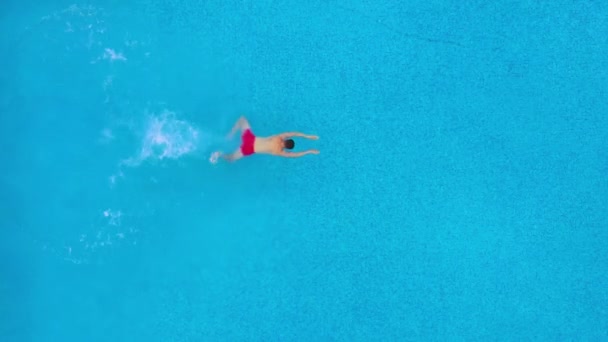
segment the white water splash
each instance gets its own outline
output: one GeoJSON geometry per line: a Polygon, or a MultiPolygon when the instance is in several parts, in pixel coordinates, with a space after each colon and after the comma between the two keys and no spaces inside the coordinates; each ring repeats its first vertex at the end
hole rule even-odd
{"type": "MultiPolygon", "coordinates": [[[[154,127],[155,120],[150,119],[143,124],[135,120],[131,113],[142,108],[146,103],[132,104],[131,94],[126,91],[122,80],[136,83],[125,77],[141,65],[137,63],[150,55],[146,50],[150,44],[151,38],[131,35],[121,31],[121,25],[116,26],[112,14],[93,6],[72,5],[44,16],[39,21],[28,26],[18,48],[24,69],[45,77],[45,83],[63,85],[49,91],[56,91],[63,96],[80,96],[82,87],[89,88],[91,80],[96,80],[99,94],[104,96],[107,120],[91,138],[113,150],[129,136],[135,130],[154,127]]],[[[132,203],[121,201],[123,193],[115,193],[110,197],[101,194],[94,208],[83,201],[83,215],[76,215],[69,220],[71,233],[60,232],[37,235],[32,241],[46,253],[73,264],[101,263],[120,251],[141,244],[139,229],[145,230],[143,222],[154,214],[140,203],[132,203]],[[119,202],[120,208],[112,207],[119,202]]],[[[162,115],[150,116],[156,118],[157,136],[166,136],[164,144],[159,144],[152,139],[145,145],[146,138],[135,141],[132,148],[138,148],[132,160],[138,162],[151,159],[173,159],[193,153],[200,146],[198,138],[191,133],[186,126],[198,131],[191,124],[162,115]]],[[[100,181],[108,181],[112,189],[126,176],[120,166],[115,174],[100,181]]],[[[31,92],[26,99],[36,99],[39,93],[31,92]]],[[[40,87],[38,91],[44,94],[49,92],[48,87],[40,87]]]]}
{"type": "MultiPolygon", "coordinates": [[[[144,221],[155,215],[154,205],[135,203],[120,200],[124,194],[115,188],[126,178],[124,166],[137,167],[143,162],[170,161],[207,152],[209,147],[221,138],[211,139],[211,135],[186,120],[181,119],[173,112],[166,110],[149,113],[142,123],[139,119],[140,110],[146,106],[145,99],[138,103],[127,89],[136,81],[125,76],[143,74],[141,62],[151,57],[148,47],[153,38],[125,35],[112,25],[112,17],[96,7],[74,5],[43,17],[38,25],[29,30],[31,34],[21,47],[25,55],[29,57],[27,66],[48,76],[50,80],[61,82],[65,81],[65,74],[53,70],[63,70],[64,65],[82,67],[71,69],[74,75],[70,84],[73,96],[79,96],[83,86],[89,87],[91,79],[95,78],[99,93],[105,97],[104,103],[107,119],[92,138],[114,151],[126,141],[133,147],[125,153],[128,159],[119,162],[116,173],[101,181],[107,181],[113,192],[113,201],[107,201],[105,196],[92,208],[87,205],[87,216],[74,218],[73,233],[52,235],[36,242],[41,245],[43,250],[74,264],[102,263],[119,250],[141,244],[139,229],[146,230],[144,221]],[[141,133],[134,142],[129,140],[134,132],[141,133]],[[120,210],[112,206],[111,202],[120,203],[120,210]],[[47,51],[59,51],[63,54],[54,54],[47,51]],[[88,75],[81,79],[80,74],[88,75]]],[[[155,177],[150,177],[151,182],[158,183],[155,177]]]]}
{"type": "Polygon", "coordinates": [[[69,239],[65,240],[60,244],[50,242],[34,241],[41,245],[43,251],[50,253],[64,260],[74,264],[78,264],[103,263],[104,257],[116,251],[120,246],[129,245],[134,246],[138,244],[137,237],[140,231],[129,223],[133,218],[128,218],[121,210],[109,209],[104,209],[99,215],[84,232],[69,239]],[[123,218],[127,218],[126,228],[123,222],[123,218]],[[54,247],[58,245],[62,247],[54,247]]]}
{"type": "Polygon", "coordinates": [[[122,215],[122,213],[120,210],[116,211],[110,210],[112,209],[108,209],[103,212],[103,216],[107,218],[108,218],[108,224],[115,226],[120,225],[120,219],[122,215]]]}
{"type": "Polygon", "coordinates": [[[125,56],[121,53],[117,53],[117,52],[110,48],[106,48],[104,51],[103,58],[104,59],[112,61],[117,61],[115,60],[121,61],[125,61],[127,60],[125,56]]]}
{"type": "Polygon", "coordinates": [[[129,166],[137,166],[147,160],[162,160],[167,159],[174,160],[198,152],[207,148],[210,144],[210,138],[208,134],[204,134],[201,130],[185,120],[181,120],[177,118],[175,113],[167,110],[158,115],[151,115],[148,120],[139,152],[136,156],[125,160],[121,164],[129,166]]]}
{"type": "MultiPolygon", "coordinates": [[[[90,64],[95,64],[102,60],[106,60],[113,64],[116,61],[126,62],[127,58],[121,52],[117,52],[111,48],[105,48],[102,55],[90,61],[90,64]]],[[[114,76],[107,76],[104,82],[104,89],[111,85],[112,77],[114,76]],[[107,83],[109,79],[109,83],[107,83]]]]}
{"type": "Polygon", "coordinates": [[[81,5],[73,4],[68,7],[64,9],[56,11],[52,13],[41,18],[41,22],[47,21],[53,19],[60,19],[67,15],[74,17],[94,17],[104,13],[102,9],[97,8],[91,5],[81,5]]]}

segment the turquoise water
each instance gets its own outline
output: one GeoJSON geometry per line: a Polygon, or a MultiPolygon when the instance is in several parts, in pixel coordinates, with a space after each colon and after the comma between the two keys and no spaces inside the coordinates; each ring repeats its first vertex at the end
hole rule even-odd
{"type": "Polygon", "coordinates": [[[5,0],[0,5],[1,58],[0,89],[0,200],[0,338],[4,341],[295,341],[494,340],[600,341],[608,339],[608,151],[608,34],[608,3],[599,1],[507,2],[467,2],[442,0],[409,2],[257,1],[96,1],[88,3],[49,1],[37,5],[5,0]],[[321,136],[319,141],[296,141],[296,149],[318,148],[322,153],[293,160],[256,155],[231,164],[210,165],[208,158],[215,149],[231,150],[239,144],[223,138],[240,115],[246,115],[258,136],[294,130],[321,136]]]}

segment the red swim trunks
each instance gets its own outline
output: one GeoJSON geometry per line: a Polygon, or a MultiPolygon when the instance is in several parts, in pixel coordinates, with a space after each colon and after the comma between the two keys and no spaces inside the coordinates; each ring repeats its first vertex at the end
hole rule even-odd
{"type": "Polygon", "coordinates": [[[256,138],[254,134],[252,133],[250,129],[246,129],[243,133],[241,139],[242,139],[242,143],[240,147],[240,149],[243,155],[246,156],[253,154],[255,152],[254,147],[255,140],[256,138]]]}

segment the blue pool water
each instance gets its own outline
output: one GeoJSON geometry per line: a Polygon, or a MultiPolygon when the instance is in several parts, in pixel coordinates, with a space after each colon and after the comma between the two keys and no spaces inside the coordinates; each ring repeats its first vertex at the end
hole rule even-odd
{"type": "Polygon", "coordinates": [[[520,341],[604,341],[608,339],[608,38],[607,1],[352,1],[98,1],[75,3],[57,0],[38,3],[6,0],[0,4],[0,58],[4,70],[0,74],[0,340],[5,341],[415,341],[427,340],[520,341]],[[230,164],[209,164],[208,157],[215,149],[231,150],[239,144],[223,138],[240,115],[246,115],[258,136],[294,130],[321,136],[318,141],[296,141],[296,148],[318,148],[322,153],[293,160],[258,155],[230,164]]]}

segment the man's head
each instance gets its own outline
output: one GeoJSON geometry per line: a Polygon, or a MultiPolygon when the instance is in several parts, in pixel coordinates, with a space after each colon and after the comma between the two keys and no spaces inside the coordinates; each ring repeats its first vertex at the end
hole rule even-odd
{"type": "Polygon", "coordinates": [[[284,145],[284,148],[289,149],[293,149],[295,145],[295,142],[291,139],[287,139],[283,141],[284,145]]]}

